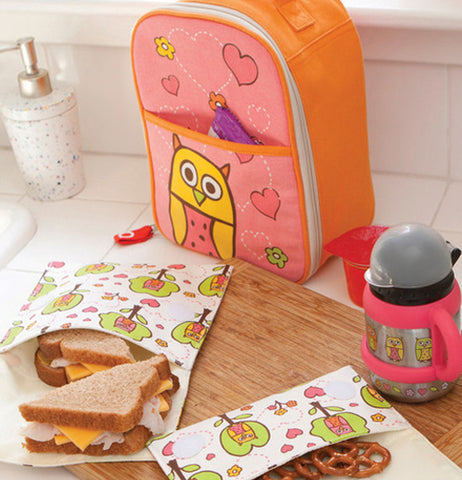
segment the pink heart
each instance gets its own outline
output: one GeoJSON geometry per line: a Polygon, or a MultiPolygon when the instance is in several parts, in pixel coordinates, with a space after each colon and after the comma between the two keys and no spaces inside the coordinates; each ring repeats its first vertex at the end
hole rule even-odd
{"type": "Polygon", "coordinates": [[[242,164],[250,162],[253,159],[254,155],[252,154],[247,154],[239,153],[235,152],[235,153],[238,158],[240,163],[242,164]]]}
{"type": "Polygon", "coordinates": [[[419,388],[418,391],[418,393],[422,396],[426,394],[427,393],[427,389],[425,388],[419,388]]]}
{"type": "Polygon", "coordinates": [[[390,385],[386,383],[383,383],[382,386],[386,389],[384,390],[388,390],[390,389],[390,385]]]}
{"type": "Polygon", "coordinates": [[[313,398],[317,396],[321,396],[325,395],[325,393],[323,389],[318,387],[315,387],[311,386],[305,390],[304,395],[308,398],[313,398]]]}
{"type": "Polygon", "coordinates": [[[212,453],[209,453],[208,455],[207,453],[206,460],[213,460],[211,459],[215,458],[216,455],[212,453]]]}
{"type": "Polygon", "coordinates": [[[175,442],[171,441],[167,443],[163,449],[162,452],[163,455],[168,456],[173,455],[173,447],[174,443],[175,442]]]}
{"type": "Polygon", "coordinates": [[[223,48],[223,58],[226,64],[236,79],[239,85],[249,85],[255,82],[258,76],[258,68],[253,58],[248,55],[242,55],[239,49],[236,45],[228,43],[223,48]]]}
{"type": "Polygon", "coordinates": [[[64,262],[56,261],[52,261],[54,262],[50,262],[49,265],[50,267],[59,268],[63,267],[65,264],[64,262]]]}
{"type": "Polygon", "coordinates": [[[144,305],[147,305],[154,308],[159,306],[160,305],[158,301],[154,299],[150,299],[146,298],[141,300],[140,303],[144,305]]]}
{"type": "Polygon", "coordinates": [[[67,315],[66,318],[76,318],[77,316],[78,315],[74,313],[74,314],[67,315]]]}
{"type": "Polygon", "coordinates": [[[128,275],[124,274],[121,273],[121,274],[114,275],[114,278],[128,278],[128,275]]]}
{"type": "Polygon", "coordinates": [[[275,220],[276,219],[276,215],[280,207],[280,199],[278,194],[274,189],[264,188],[262,192],[255,191],[251,193],[250,198],[252,203],[256,209],[266,216],[275,220]]]}
{"type": "Polygon", "coordinates": [[[88,307],[82,310],[82,311],[86,313],[88,312],[91,313],[96,312],[99,310],[95,307],[92,306],[88,307]]]}
{"type": "Polygon", "coordinates": [[[303,434],[303,430],[296,428],[291,428],[287,430],[286,436],[287,438],[292,439],[296,438],[298,436],[303,434]]]}
{"type": "Polygon", "coordinates": [[[312,442],[307,443],[307,448],[311,448],[315,446],[316,446],[316,444],[312,442]]]}
{"type": "Polygon", "coordinates": [[[177,96],[179,88],[179,82],[178,78],[174,75],[168,75],[168,77],[166,77],[162,78],[161,83],[164,89],[169,93],[175,96],[177,96]]]}
{"type": "Polygon", "coordinates": [[[292,445],[284,444],[281,448],[281,452],[284,453],[286,453],[292,450],[293,450],[294,447],[292,445]]]}

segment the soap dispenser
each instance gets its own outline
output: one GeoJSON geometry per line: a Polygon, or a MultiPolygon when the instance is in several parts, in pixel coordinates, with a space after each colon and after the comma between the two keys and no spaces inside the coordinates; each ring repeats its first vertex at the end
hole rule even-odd
{"type": "Polygon", "coordinates": [[[71,87],[60,87],[53,90],[47,70],[38,68],[33,36],[19,39],[15,44],[0,47],[0,52],[11,50],[19,50],[26,70],[18,74],[19,93],[7,94],[0,99],[0,107],[5,127],[20,170],[26,184],[26,192],[32,199],[42,201],[52,201],[66,199],[79,193],[85,187],[85,179],[81,153],[78,111],[76,97],[71,87]]]}

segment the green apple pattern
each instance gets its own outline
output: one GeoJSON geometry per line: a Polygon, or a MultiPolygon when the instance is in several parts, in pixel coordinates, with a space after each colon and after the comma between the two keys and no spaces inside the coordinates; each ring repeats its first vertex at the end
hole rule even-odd
{"type": "Polygon", "coordinates": [[[177,474],[178,479],[183,480],[222,480],[222,476],[214,472],[205,470],[201,470],[200,466],[196,464],[191,464],[180,467],[177,460],[172,460],[167,464],[171,468],[171,472],[168,476],[168,480],[173,480],[177,474]],[[188,476],[189,473],[192,473],[192,476],[188,476]]]}
{"type": "Polygon", "coordinates": [[[181,323],[172,330],[172,337],[181,344],[191,344],[192,348],[198,349],[200,348],[210,327],[210,322],[205,318],[211,313],[211,309],[204,309],[200,317],[197,321],[190,321],[181,323]]]}
{"type": "Polygon", "coordinates": [[[223,297],[228,281],[228,273],[230,266],[228,265],[216,267],[213,270],[221,272],[211,276],[207,277],[199,286],[199,290],[202,295],[207,296],[214,296],[223,297]]]}
{"type": "Polygon", "coordinates": [[[20,321],[15,321],[9,329],[8,329],[3,338],[0,342],[0,347],[4,347],[12,343],[19,334],[24,330],[24,326],[22,326],[22,322],[20,321]]]}
{"type": "Polygon", "coordinates": [[[156,277],[141,276],[134,279],[130,279],[130,289],[137,293],[148,294],[157,297],[167,297],[174,293],[178,292],[180,288],[175,282],[176,280],[174,276],[167,273],[168,269],[161,269],[160,271],[150,272],[156,277]]]}
{"type": "Polygon", "coordinates": [[[133,340],[140,341],[144,338],[149,338],[152,336],[152,332],[146,326],[148,322],[139,312],[143,306],[135,305],[131,308],[124,308],[117,312],[111,312],[99,314],[101,319],[99,323],[103,328],[126,336],[133,340]]]}
{"type": "Polygon", "coordinates": [[[261,447],[267,444],[270,438],[270,432],[266,426],[259,422],[245,419],[252,417],[252,414],[240,414],[232,419],[225,414],[219,416],[219,420],[215,422],[214,427],[219,427],[226,423],[226,428],[220,433],[220,442],[223,449],[231,455],[242,456],[248,455],[252,451],[254,447],[261,447]]]}
{"type": "Polygon", "coordinates": [[[97,264],[92,264],[81,267],[75,274],[76,278],[77,277],[89,274],[102,274],[107,273],[113,270],[114,270],[116,264],[102,263],[95,263],[97,264]]]}
{"type": "Polygon", "coordinates": [[[363,417],[356,414],[345,411],[342,407],[332,406],[324,407],[318,402],[313,402],[310,404],[314,407],[309,411],[309,415],[315,415],[319,411],[325,416],[316,419],[312,422],[311,435],[320,437],[325,441],[332,443],[365,434],[370,432],[366,426],[367,422],[363,417]],[[339,412],[334,414],[329,412],[339,412]]]}
{"type": "Polygon", "coordinates": [[[384,409],[392,408],[391,404],[386,400],[375,390],[369,385],[365,385],[360,389],[362,399],[366,402],[365,403],[373,407],[384,409]]]}
{"type": "Polygon", "coordinates": [[[28,298],[28,301],[32,302],[54,290],[58,286],[53,282],[55,281],[53,277],[47,275],[47,270],[44,270],[41,277],[28,298]]]}
{"type": "Polygon", "coordinates": [[[85,291],[79,291],[81,284],[78,284],[69,292],[55,299],[46,306],[42,312],[43,315],[51,314],[60,311],[66,311],[76,307],[82,301],[84,297],[81,293],[87,292],[85,291]]]}

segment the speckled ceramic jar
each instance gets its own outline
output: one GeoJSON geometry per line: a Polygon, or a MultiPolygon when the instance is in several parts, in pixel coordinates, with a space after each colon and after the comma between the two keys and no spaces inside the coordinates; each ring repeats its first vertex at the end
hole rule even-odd
{"type": "Polygon", "coordinates": [[[8,96],[2,99],[2,114],[6,129],[20,170],[26,184],[26,192],[32,199],[42,201],[52,201],[65,199],[73,196],[80,192],[85,186],[85,178],[81,155],[80,136],[77,104],[75,96],[71,89],[56,89],[48,95],[41,97],[28,99],[14,95],[8,96]]]}

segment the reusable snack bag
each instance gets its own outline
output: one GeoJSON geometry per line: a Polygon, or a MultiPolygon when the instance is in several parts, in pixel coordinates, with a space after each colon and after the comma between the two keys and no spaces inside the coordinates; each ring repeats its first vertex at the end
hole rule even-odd
{"type": "Polygon", "coordinates": [[[4,428],[0,432],[0,462],[37,466],[53,466],[77,464],[87,462],[152,461],[152,455],[145,449],[133,455],[108,455],[96,457],[84,454],[38,454],[29,452],[23,447],[24,437],[22,430],[26,423],[18,408],[21,403],[37,399],[52,388],[40,380],[34,367],[34,359],[38,345],[37,337],[45,333],[76,328],[90,329],[115,335],[127,341],[136,360],[142,360],[153,354],[166,354],[173,372],[179,378],[179,390],[173,395],[171,409],[165,420],[165,432],[173,431],[177,427],[188,391],[189,380],[195,361],[213,323],[228,285],[233,266],[223,264],[205,265],[180,265],[121,264],[101,262],[84,265],[68,265],[60,261],[51,261],[46,267],[36,285],[15,316],[0,331],[0,374],[2,381],[0,400],[0,421],[4,428]]]}
{"type": "Polygon", "coordinates": [[[328,256],[322,246],[352,228],[370,223],[373,217],[374,203],[368,153],[365,92],[362,52],[355,27],[341,3],[336,0],[206,0],[199,3],[179,2],[155,9],[141,18],[135,27],[132,39],[132,64],[150,160],[153,210],[156,223],[163,235],[181,246],[220,258],[238,257],[294,281],[302,282],[315,272],[328,256]]]}

